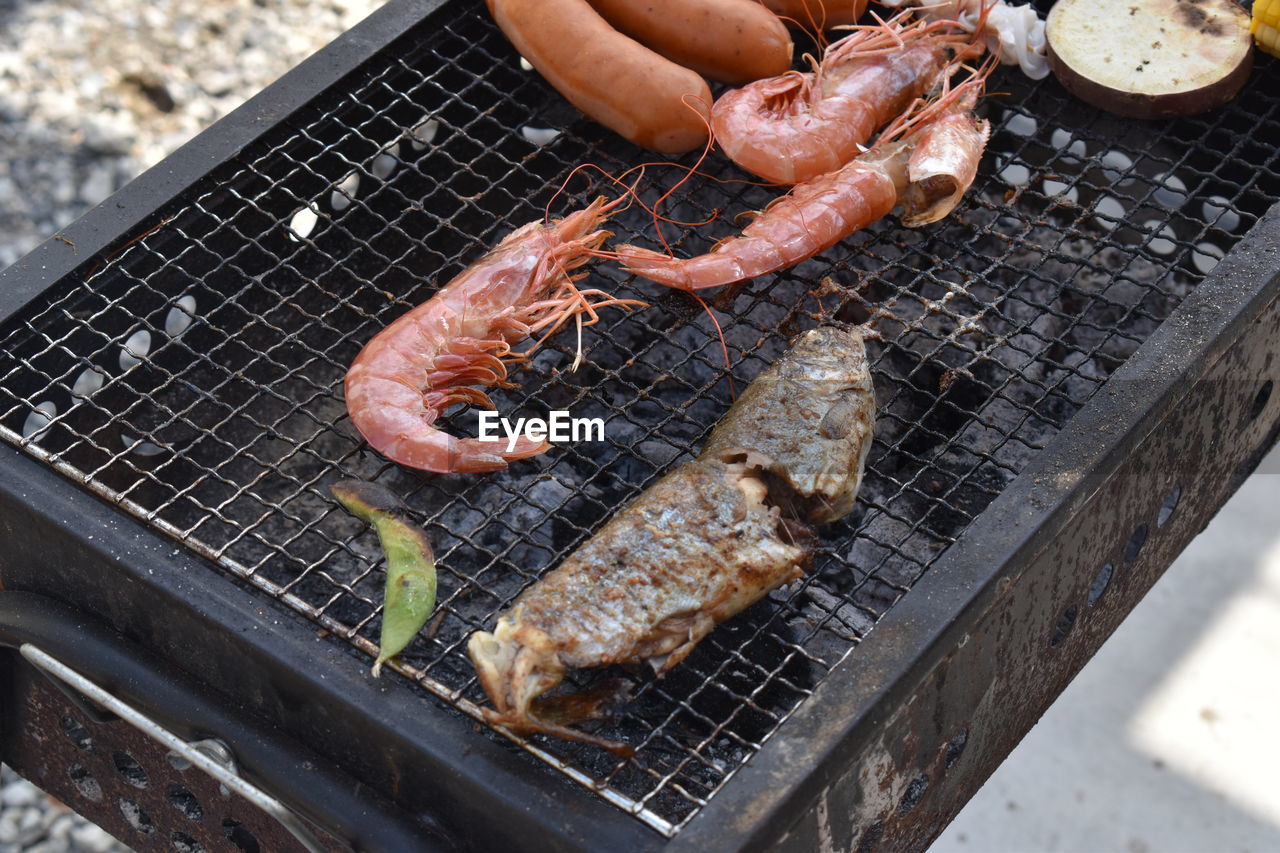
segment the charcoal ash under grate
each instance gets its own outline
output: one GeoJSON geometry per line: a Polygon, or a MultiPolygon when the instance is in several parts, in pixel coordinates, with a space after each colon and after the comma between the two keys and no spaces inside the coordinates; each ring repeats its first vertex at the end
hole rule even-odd
{"type": "MultiPolygon", "coordinates": [[[[345,92],[282,124],[177,207],[171,219],[80,283],[42,299],[3,335],[14,360],[0,371],[0,422],[11,440],[36,421],[27,446],[369,653],[378,635],[382,574],[372,534],[333,505],[326,487],[343,477],[377,478],[403,496],[436,545],[441,571],[439,616],[403,655],[406,671],[439,695],[483,701],[462,648],[466,638],[700,441],[733,400],[716,330],[697,302],[600,267],[587,283],[654,303],[630,316],[610,311],[582,337],[587,364],[569,374],[576,347],[572,329],[550,341],[494,400],[505,414],[542,414],[555,407],[606,420],[607,442],[570,447],[490,476],[428,477],[390,465],[364,446],[344,414],[340,378],[362,342],[521,223],[583,205],[610,185],[583,174],[552,202],[573,167],[590,160],[615,173],[648,158],[578,117],[535,77],[518,71],[507,47],[482,17],[470,14],[370,63],[345,92]],[[121,347],[141,329],[151,336],[146,357],[122,371],[121,347]],[[179,335],[166,329],[175,306],[190,297],[198,309],[179,335]],[[89,368],[104,372],[102,388],[77,398],[69,390],[89,368]],[[536,146],[518,131],[527,126],[563,129],[553,142],[536,146]],[[438,124],[430,144],[415,146],[425,115],[438,124]],[[140,440],[163,452],[139,454],[140,440]]],[[[711,295],[738,390],[784,350],[787,338],[825,316],[872,323],[883,339],[869,344],[881,414],[858,512],[823,531],[814,571],[715,631],[683,666],[659,681],[644,673],[576,673],[571,683],[585,689],[618,675],[632,680],[632,699],[600,732],[639,745],[630,762],[584,747],[536,738],[537,746],[633,804],[652,825],[668,830],[686,820],[929,567],[1194,287],[1212,245],[1225,252],[1280,192],[1274,152],[1258,150],[1247,131],[1276,133],[1275,68],[1263,65],[1248,97],[1258,115],[1237,110],[1166,125],[1139,127],[1077,105],[1050,82],[1032,84],[1003,73],[986,110],[996,129],[976,187],[951,219],[909,232],[887,220],[790,271],[711,295]]],[[[769,202],[771,189],[715,180],[741,177],[722,160],[710,160],[664,211],[673,220],[715,219],[705,227],[661,226],[678,253],[698,251],[735,230],[734,214],[769,202]]],[[[612,223],[618,240],[657,245],[651,219],[635,204],[612,223]]],[[[675,169],[649,169],[639,192],[650,203],[674,180],[675,169]]],[[[474,430],[473,411],[447,417],[456,432],[474,430]]]]}

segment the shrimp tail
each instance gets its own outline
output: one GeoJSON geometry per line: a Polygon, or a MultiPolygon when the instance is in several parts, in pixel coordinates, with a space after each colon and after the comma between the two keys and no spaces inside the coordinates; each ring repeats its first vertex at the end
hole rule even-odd
{"type": "MultiPolygon", "coordinates": [[[[493,441],[483,441],[473,438],[457,438],[427,424],[425,415],[406,418],[399,435],[389,440],[379,449],[382,454],[393,461],[405,466],[422,470],[457,473],[481,473],[505,469],[510,462],[539,454],[549,449],[551,445],[544,441],[532,441],[522,436],[510,442],[503,438],[493,441]]],[[[390,418],[399,419],[401,412],[392,412],[390,418]]]]}
{"type": "Polygon", "coordinates": [[[617,248],[617,255],[622,261],[624,270],[655,282],[683,290],[694,290],[700,288],[687,273],[687,262],[664,253],[629,244],[623,244],[617,248]]]}

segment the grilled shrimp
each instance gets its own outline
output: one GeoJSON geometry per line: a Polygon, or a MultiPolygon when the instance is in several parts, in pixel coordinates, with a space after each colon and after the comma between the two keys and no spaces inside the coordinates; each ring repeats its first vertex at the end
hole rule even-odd
{"type": "Polygon", "coordinates": [[[727,156],[739,166],[766,180],[790,185],[835,171],[857,156],[873,133],[903,113],[911,104],[937,86],[955,62],[981,49],[969,44],[967,34],[945,22],[903,22],[911,17],[908,11],[878,26],[856,28],[855,32],[830,45],[812,73],[792,72],[751,83],[722,95],[712,107],[712,125],[716,139],[727,156]]]}
{"type": "Polygon", "coordinates": [[[896,205],[903,204],[902,224],[914,227],[942,219],[952,210],[974,178],[989,132],[989,124],[972,116],[982,78],[976,75],[903,123],[904,138],[894,140],[897,131],[889,130],[875,146],[836,171],[798,184],[758,214],[739,236],[720,241],[709,253],[685,259],[630,245],[621,245],[614,254],[628,271],[671,287],[694,290],[728,284],[797,265],[888,214],[896,205]]]}
{"type": "Polygon", "coordinates": [[[509,461],[542,453],[550,445],[521,437],[511,450],[493,442],[450,436],[435,425],[441,411],[458,402],[494,408],[486,393],[472,385],[499,385],[507,378],[505,361],[523,356],[512,351],[512,343],[541,330],[544,338],[572,318],[586,314],[591,323],[599,306],[639,304],[631,300],[616,300],[596,290],[578,290],[571,271],[581,266],[609,233],[598,229],[617,203],[601,199],[557,221],[527,223],[504,238],[493,250],[464,270],[428,301],[407,312],[370,340],[353,361],[345,377],[345,400],[352,422],[373,448],[398,464],[435,472],[478,472],[504,469],[509,461]]]}
{"type": "Polygon", "coordinates": [[[862,472],[875,405],[860,331],[824,327],[807,333],[775,366],[756,380],[733,406],[698,459],[678,467],[628,505],[555,570],[526,590],[490,632],[478,631],[469,640],[468,651],[480,681],[495,707],[484,711],[490,722],[517,732],[542,731],[619,750],[624,747],[548,721],[540,713],[539,697],[560,683],[568,669],[646,661],[661,675],[682,660],[716,624],[737,614],[775,588],[801,576],[808,562],[810,529],[805,521],[792,519],[793,497],[806,501],[804,513],[815,521],[832,521],[848,512],[862,472]]]}

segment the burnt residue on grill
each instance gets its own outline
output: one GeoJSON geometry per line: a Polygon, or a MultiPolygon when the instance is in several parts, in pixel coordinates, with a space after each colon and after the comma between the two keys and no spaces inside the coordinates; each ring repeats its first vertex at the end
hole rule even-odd
{"type": "MultiPolygon", "coordinates": [[[[1051,79],[1036,84],[1002,71],[983,107],[994,129],[974,190],[948,220],[912,232],[887,219],[793,269],[710,295],[732,367],[727,371],[716,328],[696,301],[599,266],[586,284],[653,303],[632,315],[609,311],[583,335],[584,366],[570,373],[576,342],[571,330],[549,341],[493,400],[505,415],[542,415],[554,408],[605,420],[607,441],[564,447],[491,476],[427,476],[389,464],[362,444],[341,402],[341,377],[363,343],[518,225],[586,203],[610,185],[583,173],[558,191],[575,167],[591,162],[615,174],[651,158],[580,117],[534,75],[521,72],[512,51],[479,12],[468,10],[447,26],[422,27],[366,65],[348,85],[284,122],[178,203],[164,223],[82,280],[47,293],[0,333],[0,432],[14,442],[313,620],[334,639],[371,653],[378,634],[382,579],[376,540],[327,495],[333,481],[374,477],[403,496],[439,555],[438,616],[402,656],[401,673],[465,711],[483,698],[463,649],[467,639],[624,504],[700,445],[741,388],[784,350],[789,337],[827,316],[867,324],[880,418],[857,510],[822,530],[812,572],[720,627],[663,680],[642,672],[573,673],[569,689],[588,689],[604,678],[626,678],[631,698],[599,733],[638,747],[630,761],[586,746],[534,738],[532,744],[659,830],[674,833],[727,780],[1156,328],[1280,193],[1278,153],[1262,141],[1279,135],[1276,64],[1261,63],[1237,104],[1203,117],[1137,125],[1073,102],[1051,79]],[[520,132],[528,127],[563,131],[541,147],[520,132]]],[[[700,252],[737,229],[733,217],[776,196],[714,156],[663,207],[667,218],[706,226],[660,226],[676,253],[700,252]]],[[[614,218],[617,239],[656,245],[653,219],[637,204],[614,218]]],[[[652,204],[683,172],[650,166],[638,190],[652,204]]],[[[474,432],[474,411],[449,413],[451,430],[474,432]]]]}

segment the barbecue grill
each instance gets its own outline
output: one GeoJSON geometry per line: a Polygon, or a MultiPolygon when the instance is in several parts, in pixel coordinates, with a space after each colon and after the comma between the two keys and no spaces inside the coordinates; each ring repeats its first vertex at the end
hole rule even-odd
{"type": "MultiPolygon", "coordinates": [[[[1280,208],[1280,67],[1263,56],[1238,100],[1207,116],[1157,123],[1128,122],[1080,104],[1054,83],[998,71],[983,107],[994,131],[975,186],[948,220],[913,232],[887,219],[798,267],[710,296],[712,318],[694,300],[598,266],[589,284],[652,304],[635,314],[609,313],[582,334],[583,366],[571,330],[549,340],[493,399],[503,413],[604,418],[606,440],[565,447],[491,475],[427,476],[389,464],[364,444],[344,413],[341,378],[363,342],[519,225],[616,191],[588,162],[616,176],[652,158],[578,115],[516,56],[481,10],[460,2],[396,0],[0,275],[0,641],[22,652],[0,656],[0,757],[137,849],[618,850],[921,848],[934,838],[1276,440],[1280,427],[1280,208]],[[598,733],[636,746],[632,758],[540,736],[520,738],[486,728],[464,642],[675,462],[693,455],[740,387],[780,354],[791,336],[825,319],[868,323],[880,419],[857,512],[822,531],[812,572],[721,626],[664,679],[630,672],[631,698],[598,733]],[[368,676],[380,625],[381,557],[373,531],[338,509],[327,486],[350,476],[381,481],[403,497],[434,543],[441,571],[438,614],[379,681],[368,676]]],[[[775,195],[713,156],[661,208],[674,223],[660,226],[678,254],[702,251],[775,195]]],[[[636,204],[613,220],[614,240],[654,244],[654,221],[636,204]]],[[[650,166],[637,188],[652,203],[682,172],[650,166]]],[[[449,428],[474,431],[474,413],[458,412],[449,428]]],[[[574,673],[582,689],[618,673],[574,673]]]]}

